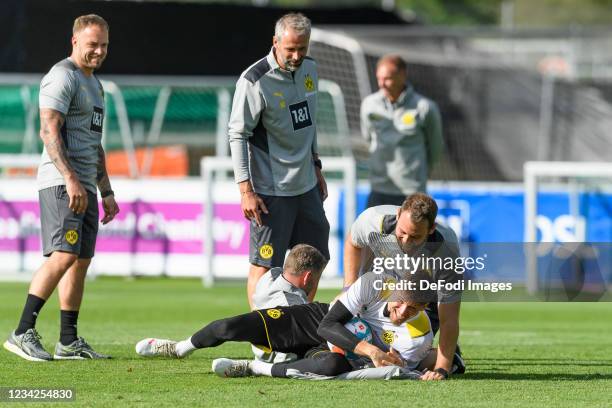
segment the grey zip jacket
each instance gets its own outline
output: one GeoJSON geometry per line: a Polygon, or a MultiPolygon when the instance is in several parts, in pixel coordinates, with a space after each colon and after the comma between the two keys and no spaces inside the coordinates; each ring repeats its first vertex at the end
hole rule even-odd
{"type": "Polygon", "coordinates": [[[274,196],[294,196],[302,194],[314,188],[317,182],[312,155],[317,153],[316,130],[316,120],[318,81],[316,62],[307,56],[297,71],[291,72],[281,69],[275,59],[273,48],[268,55],[252,65],[242,73],[237,82],[229,124],[229,140],[236,183],[250,180],[256,193],[274,196]]]}

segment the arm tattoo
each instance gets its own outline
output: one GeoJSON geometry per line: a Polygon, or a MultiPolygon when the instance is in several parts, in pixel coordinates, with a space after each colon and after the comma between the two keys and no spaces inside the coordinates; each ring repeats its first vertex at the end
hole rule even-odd
{"type": "Polygon", "coordinates": [[[60,135],[62,125],[64,124],[64,117],[60,112],[50,109],[41,109],[40,114],[41,126],[40,135],[49,156],[62,176],[66,177],[75,174],[75,172],[69,161],[66,149],[60,135]]]}
{"type": "Polygon", "coordinates": [[[105,192],[111,190],[110,182],[106,168],[105,153],[102,145],[98,145],[98,154],[97,177],[97,183],[98,187],[101,192],[105,192]]]}

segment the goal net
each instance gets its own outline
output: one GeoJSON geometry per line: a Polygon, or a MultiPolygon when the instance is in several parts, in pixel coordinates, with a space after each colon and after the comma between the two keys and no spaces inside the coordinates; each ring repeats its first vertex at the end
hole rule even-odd
{"type": "Polygon", "coordinates": [[[548,294],[555,290],[563,290],[568,296],[605,291],[612,274],[610,270],[612,263],[611,251],[612,233],[612,164],[592,162],[527,162],[524,167],[525,205],[526,282],[528,291],[532,294],[544,291],[548,294]]]}
{"type": "MultiPolygon", "coordinates": [[[[107,152],[124,151],[130,178],[145,177],[151,175],[152,153],[149,149],[154,147],[183,145],[188,147],[188,155],[196,165],[192,167],[192,174],[198,170],[197,164],[202,155],[229,156],[227,130],[236,78],[218,77],[175,77],[107,75],[101,78],[106,94],[106,105],[103,142],[107,152]]],[[[38,97],[41,74],[0,74],[0,153],[22,153],[33,154],[42,152],[42,143],[39,138],[38,97]]],[[[320,80],[319,87],[317,121],[319,150],[322,155],[331,156],[351,155],[349,139],[349,122],[346,115],[346,101],[339,84],[328,80],[320,80]]]]}
{"type": "MultiPolygon", "coordinates": [[[[204,214],[200,211],[204,190],[189,187],[200,183],[199,161],[201,157],[214,155],[223,158],[229,156],[227,130],[236,78],[219,77],[103,76],[102,80],[106,95],[106,107],[102,141],[107,153],[107,166],[123,210],[114,222],[100,229],[96,256],[92,268],[101,274],[191,276],[201,276],[202,255],[199,232],[204,214]],[[185,146],[173,156],[183,165],[186,151],[189,176],[171,180],[152,176],[168,174],[154,171],[155,164],[172,160],[157,160],[156,148],[164,149],[172,154],[172,146],[185,146]],[[173,194],[159,194],[154,191],[168,191],[173,194]]],[[[42,74],[0,74],[0,252],[3,262],[0,266],[0,278],[8,278],[15,270],[25,276],[38,267],[40,260],[40,226],[34,178],[39,161],[42,144],[38,135],[38,91],[42,74]],[[17,177],[31,177],[26,183],[17,177]]],[[[346,115],[346,102],[340,84],[322,78],[319,82],[317,121],[318,146],[321,156],[352,157],[349,140],[349,122],[346,115]]],[[[235,209],[240,197],[221,207],[228,216],[214,232],[227,252],[235,251],[244,242],[237,242],[245,228],[235,209]]],[[[349,199],[344,201],[344,176],[354,180],[354,172],[343,164],[328,175],[332,194],[327,205],[335,220],[352,212],[344,211],[345,205],[354,208],[349,199]]],[[[214,198],[229,197],[237,191],[230,178],[217,172],[219,189],[214,198]]],[[[327,159],[327,171],[332,171],[334,159],[327,159]]],[[[246,277],[247,269],[235,268],[236,273],[246,277]]],[[[342,221],[334,224],[337,232],[342,228],[342,221]]],[[[334,259],[338,259],[340,249],[334,248],[334,259]]]]}
{"type": "MultiPolygon", "coordinates": [[[[248,244],[237,250],[229,250],[221,245],[216,245],[213,238],[221,232],[217,230],[222,225],[223,213],[229,211],[240,212],[238,189],[234,183],[216,175],[231,172],[232,162],[230,157],[204,157],[201,162],[201,172],[205,193],[202,213],[204,214],[203,245],[204,262],[202,272],[202,281],[205,286],[212,287],[218,278],[245,278],[249,268],[248,256],[248,244]]],[[[321,281],[323,285],[341,286],[341,255],[346,226],[352,224],[356,214],[356,176],[355,163],[353,157],[321,157],[328,188],[328,198],[323,204],[330,226],[329,247],[331,258],[322,276],[321,281]]]]}

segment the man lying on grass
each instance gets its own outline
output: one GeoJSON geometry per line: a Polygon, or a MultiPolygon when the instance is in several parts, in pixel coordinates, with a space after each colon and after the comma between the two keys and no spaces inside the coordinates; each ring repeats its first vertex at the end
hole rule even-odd
{"type": "MultiPolygon", "coordinates": [[[[398,279],[386,274],[377,275],[371,272],[359,278],[332,306],[316,302],[307,304],[258,310],[245,314],[215,321],[203,328],[187,339],[179,342],[164,339],[148,338],[137,343],[136,352],[144,357],[161,356],[184,358],[197,349],[219,346],[227,341],[243,341],[273,351],[296,354],[302,358],[294,362],[274,364],[261,361],[218,359],[213,361],[213,371],[219,375],[227,377],[258,375],[277,377],[289,377],[296,373],[310,373],[323,376],[335,376],[351,371],[371,367],[397,366],[410,370],[425,371],[434,367],[437,351],[431,347],[433,336],[429,319],[423,311],[427,303],[435,296],[435,292],[416,290],[388,290],[389,285],[398,279]],[[362,340],[344,326],[357,316],[370,327],[372,335],[371,341],[362,340]]],[[[416,282],[420,279],[430,279],[426,272],[418,272],[405,278],[416,282]]],[[[458,368],[462,363],[459,358],[454,365],[458,368]]],[[[449,373],[442,373],[446,379],[449,373]]]]}

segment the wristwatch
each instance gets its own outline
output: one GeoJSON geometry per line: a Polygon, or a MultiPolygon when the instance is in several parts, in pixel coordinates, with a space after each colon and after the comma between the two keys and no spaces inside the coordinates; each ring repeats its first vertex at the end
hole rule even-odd
{"type": "Polygon", "coordinates": [[[440,367],[433,370],[433,371],[443,376],[445,378],[443,379],[448,379],[449,375],[448,371],[443,368],[440,367]]]}
{"type": "Polygon", "coordinates": [[[319,168],[321,171],[322,167],[322,163],[320,159],[315,159],[314,162],[315,167],[319,168]]]}
{"type": "Polygon", "coordinates": [[[111,195],[114,195],[114,191],[112,190],[106,190],[108,191],[101,192],[101,197],[104,198],[105,198],[111,195]]]}

